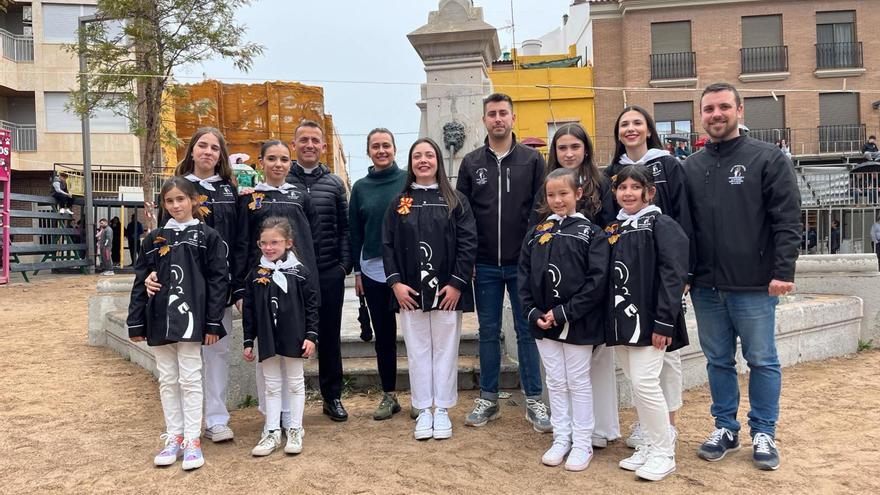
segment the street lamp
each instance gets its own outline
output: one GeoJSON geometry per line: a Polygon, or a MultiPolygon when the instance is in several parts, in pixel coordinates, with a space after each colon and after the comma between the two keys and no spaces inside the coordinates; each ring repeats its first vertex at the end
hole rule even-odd
{"type": "MultiPolygon", "coordinates": [[[[87,107],[85,112],[81,115],[82,144],[83,152],[83,163],[85,214],[85,238],[88,266],[93,266],[95,259],[95,245],[91,238],[95,230],[93,200],[93,183],[91,170],[90,123],[89,109],[87,107]]],[[[86,24],[106,20],[97,15],[79,16],[78,21],[79,44],[80,90],[87,100],[88,91],[87,68],[87,63],[84,51],[86,42],[85,29],[86,24]]]]}

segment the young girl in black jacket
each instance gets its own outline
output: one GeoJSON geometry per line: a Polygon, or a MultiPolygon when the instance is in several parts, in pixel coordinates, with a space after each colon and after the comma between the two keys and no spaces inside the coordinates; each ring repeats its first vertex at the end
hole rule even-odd
{"type": "Polygon", "coordinates": [[[616,199],[621,206],[617,222],[606,228],[612,248],[612,320],[608,328],[606,342],[616,347],[616,353],[623,369],[632,382],[633,398],[641,426],[645,433],[646,443],[638,446],[635,454],[619,463],[622,468],[635,471],[637,476],[650,480],[660,480],[675,470],[675,440],[669,426],[667,401],[660,385],[660,376],[667,350],[677,350],[688,343],[681,301],[687,279],[688,255],[688,238],[676,222],[651,203],[656,191],[650,172],[644,166],[632,165],[624,168],[617,174],[614,183],[616,199]]]}
{"type": "Polygon", "coordinates": [[[594,421],[590,374],[591,358],[594,346],[604,343],[609,246],[602,229],[577,211],[577,204],[584,192],[574,170],[560,169],[549,173],[545,182],[544,220],[530,230],[523,242],[518,276],[520,297],[524,313],[530,324],[544,366],[552,413],[553,443],[541,458],[544,464],[557,467],[568,454],[565,469],[579,472],[587,468],[592,457],[592,436],[594,421]]]}
{"type": "MultiPolygon", "coordinates": [[[[605,170],[605,174],[613,181],[615,176],[627,165],[636,165],[650,172],[656,191],[653,202],[662,212],[676,221],[690,239],[689,250],[691,254],[690,264],[693,264],[694,238],[684,171],[678,159],[663,149],[653,118],[644,108],[633,105],[624,108],[617,118],[614,131],[616,141],[615,158],[605,170]]],[[[675,428],[675,413],[682,405],[682,369],[680,353],[675,351],[664,354],[664,363],[661,374],[661,383],[669,410],[672,436],[677,436],[675,428]]],[[[626,444],[633,448],[646,442],[640,423],[636,423],[630,436],[626,439],[626,444]]],[[[620,207],[615,200],[615,214],[620,207]]],[[[692,273],[690,265],[687,272],[692,273]]]]}
{"type": "Polygon", "coordinates": [[[393,306],[400,314],[401,329],[406,343],[413,408],[420,409],[414,433],[416,439],[442,439],[451,437],[452,426],[447,409],[457,404],[457,363],[462,311],[473,311],[474,302],[471,281],[476,257],[477,241],[475,222],[467,200],[449,185],[442,163],[442,151],[434,141],[424,138],[416,141],[410,149],[408,175],[404,190],[391,202],[384,221],[383,258],[387,281],[394,294],[393,306]]]}
{"type": "Polygon", "coordinates": [[[285,426],[287,441],[284,452],[294,454],[301,452],[304,433],[302,424],[305,396],[303,360],[314,353],[318,335],[318,288],[309,276],[309,270],[299,260],[294,252],[293,232],[288,219],[281,217],[268,217],[261,223],[259,243],[262,255],[258,265],[252,268],[245,279],[243,309],[244,358],[248,361],[255,360],[254,347],[256,341],[265,384],[265,425],[261,439],[251,454],[255,456],[267,456],[280,446],[281,434],[282,388],[286,390],[290,403],[290,424],[285,426]]]}
{"type": "Polygon", "coordinates": [[[183,470],[196,469],[204,464],[200,443],[203,392],[201,346],[214,344],[231,330],[223,327],[222,322],[228,287],[228,270],[225,247],[219,234],[198,219],[198,195],[192,183],[181,177],[172,177],[161,187],[160,196],[163,206],[170,216],[164,227],[156,229],[146,235],[135,268],[136,277],[132,289],[127,323],[131,340],[136,342],[145,341],[152,348],[158,373],[160,394],[165,418],[164,448],[153,460],[157,466],[172,465],[183,453],[183,470]],[[161,287],[155,295],[148,295],[144,281],[154,271],[161,287]]]}

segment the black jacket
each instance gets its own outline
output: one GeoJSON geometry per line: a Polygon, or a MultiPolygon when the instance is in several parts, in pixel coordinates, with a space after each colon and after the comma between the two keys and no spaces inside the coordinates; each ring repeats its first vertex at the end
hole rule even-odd
{"type": "Polygon", "coordinates": [[[520,246],[528,228],[528,220],[533,209],[536,195],[542,187],[545,165],[542,155],[533,149],[517,142],[514,134],[511,151],[499,161],[488,145],[488,137],[485,145],[469,153],[463,158],[458,172],[457,189],[469,200],[476,223],[478,239],[477,263],[498,266],[518,264],[520,246]]]}
{"type": "Polygon", "coordinates": [[[524,315],[529,322],[532,334],[536,339],[547,338],[576,345],[596,345],[605,343],[605,332],[608,266],[610,248],[603,230],[579,214],[559,220],[549,220],[531,228],[522,243],[518,274],[518,293],[524,315]],[[542,315],[551,309],[557,325],[547,330],[542,329],[536,324],[542,315]]]}
{"type": "MultiPolygon", "coordinates": [[[[671,217],[680,225],[689,240],[689,259],[688,274],[693,274],[694,253],[695,247],[690,207],[687,191],[685,174],[681,163],[677,158],[670,155],[666,155],[648,161],[644,165],[651,170],[655,182],[656,192],[653,203],[661,209],[662,213],[671,217]]],[[[613,163],[605,168],[605,173],[611,181],[625,166],[618,159],[613,163]]],[[[615,216],[605,224],[612,223],[616,216],[616,212],[620,210],[620,206],[614,197],[615,216]]]]}
{"type": "Polygon", "coordinates": [[[689,344],[682,306],[682,297],[688,277],[688,239],[680,225],[669,216],[655,212],[646,213],[637,220],[621,227],[621,222],[614,223],[606,229],[612,246],[611,261],[612,275],[610,309],[611,318],[605,342],[609,345],[652,346],[652,334],[656,333],[672,338],[672,343],[666,350],[675,350],[689,344]]]}
{"type": "Polygon", "coordinates": [[[232,301],[231,295],[233,288],[232,278],[236,272],[234,264],[235,260],[233,249],[238,241],[237,201],[236,187],[225,181],[210,183],[215,190],[211,191],[205,188],[197,181],[192,181],[200,197],[199,201],[204,223],[218,232],[225,245],[226,257],[229,264],[230,283],[229,285],[230,293],[228,298],[227,305],[231,305],[232,301]]]}
{"type": "Polygon", "coordinates": [[[309,175],[294,161],[286,180],[287,182],[304,188],[310,196],[320,221],[320,231],[316,233],[319,240],[315,247],[318,270],[322,272],[326,270],[341,267],[346,275],[352,271],[352,265],[348,228],[348,212],[345,186],[340,178],[330,172],[326,165],[321,164],[309,175]]]}
{"type": "Polygon", "coordinates": [[[766,291],[771,279],[793,282],[800,238],[800,196],[793,168],[789,159],[774,145],[744,136],[720,143],[709,143],[700,151],[688,157],[684,165],[696,245],[696,260],[693,279],[693,285],[728,290],[751,291],[766,291]]]}
{"type": "Polygon", "coordinates": [[[262,221],[271,216],[278,216],[287,218],[292,226],[294,246],[300,260],[307,268],[315,284],[319,285],[315,251],[318,241],[312,233],[319,231],[319,219],[309,196],[301,187],[282,191],[258,191],[239,197],[238,228],[238,240],[235,250],[235,265],[237,272],[234,277],[235,285],[233,300],[243,299],[248,269],[259,263],[261,252],[257,244],[262,221]]]}
{"type": "MultiPolygon", "coordinates": [[[[420,293],[416,299],[420,308],[429,311],[438,307],[440,301],[436,294],[448,284],[462,292],[456,310],[473,311],[474,307],[472,286],[471,282],[477,245],[477,237],[474,219],[467,201],[461,194],[457,193],[460,203],[450,217],[445,199],[439,190],[413,189],[396,196],[389,205],[384,222],[383,245],[383,261],[389,287],[400,281],[420,293]],[[413,200],[408,208],[403,207],[408,200],[413,200]]],[[[392,296],[392,308],[399,312],[399,303],[392,296]]]]}
{"type": "Polygon", "coordinates": [[[135,266],[135,279],[132,288],[127,321],[129,337],[144,336],[149,346],[154,346],[177,342],[202,342],[206,333],[216,335],[222,339],[231,329],[223,329],[222,320],[227,298],[229,279],[225,248],[218,232],[203,223],[185,228],[181,231],[162,228],[153,230],[145,236],[135,266]],[[147,276],[155,271],[162,287],[154,296],[148,297],[144,283],[147,276]]]}
{"type": "Polygon", "coordinates": [[[318,289],[304,264],[299,264],[293,268],[281,270],[287,280],[287,289],[285,293],[272,279],[272,271],[258,265],[249,271],[246,279],[242,312],[244,347],[253,347],[255,338],[258,348],[259,361],[278,355],[300,359],[303,353],[302,346],[305,339],[317,343],[318,335],[318,289]]]}

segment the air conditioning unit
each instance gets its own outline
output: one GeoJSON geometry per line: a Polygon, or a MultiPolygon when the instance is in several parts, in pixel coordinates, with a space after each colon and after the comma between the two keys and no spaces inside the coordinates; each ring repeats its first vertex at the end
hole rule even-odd
{"type": "Polygon", "coordinates": [[[28,5],[22,7],[22,21],[25,22],[32,22],[32,6],[28,5]]]}

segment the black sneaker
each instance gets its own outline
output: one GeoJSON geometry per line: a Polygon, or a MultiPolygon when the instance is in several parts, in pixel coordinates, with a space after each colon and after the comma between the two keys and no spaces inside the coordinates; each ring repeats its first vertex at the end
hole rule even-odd
{"type": "Polygon", "coordinates": [[[329,416],[331,420],[338,422],[343,422],[348,420],[348,414],[342,404],[340,399],[335,399],[330,402],[324,400],[323,407],[323,413],[329,416]]]}
{"type": "Polygon", "coordinates": [[[718,461],[724,458],[727,453],[736,451],[740,449],[740,443],[738,437],[738,432],[734,432],[726,428],[717,428],[703,444],[698,448],[698,456],[703,459],[711,462],[718,461]]]}
{"type": "Polygon", "coordinates": [[[766,470],[774,470],[778,469],[780,461],[779,455],[774,438],[765,433],[756,433],[752,440],[753,444],[753,462],[759,469],[766,470]]]}

